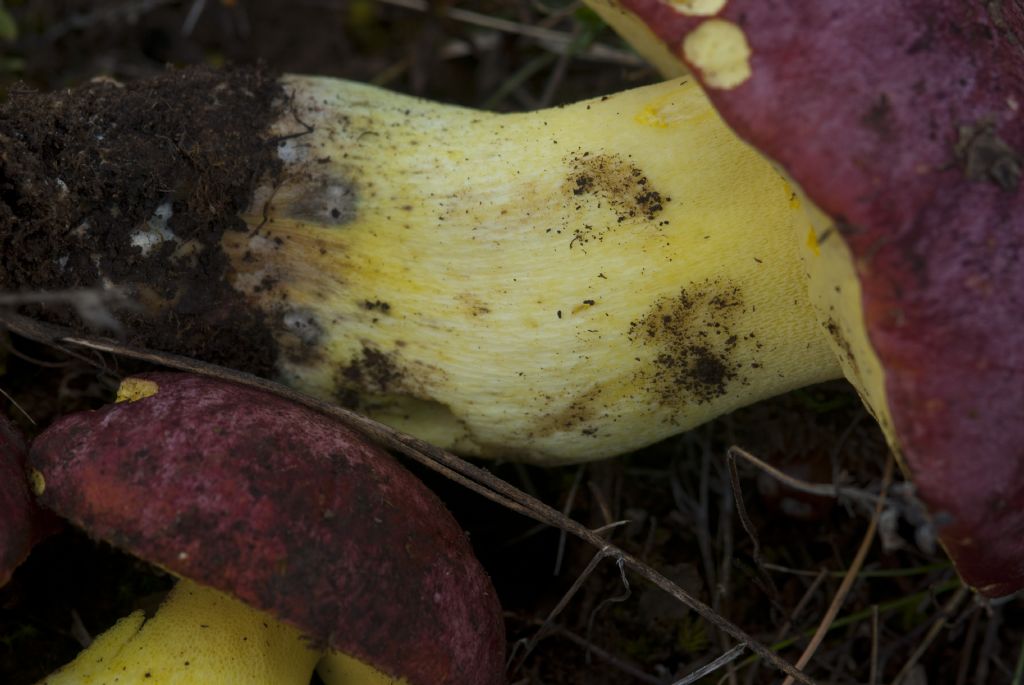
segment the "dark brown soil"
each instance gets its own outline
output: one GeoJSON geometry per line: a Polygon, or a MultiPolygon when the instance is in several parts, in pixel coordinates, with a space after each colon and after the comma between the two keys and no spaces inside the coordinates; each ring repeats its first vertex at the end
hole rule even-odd
{"type": "MultiPolygon", "coordinates": [[[[754,332],[736,329],[735,322],[745,306],[741,289],[724,278],[709,281],[689,291],[681,290],[677,296],[658,300],[644,317],[630,323],[629,339],[639,346],[652,346],[657,350],[654,371],[646,373],[636,380],[649,387],[667,404],[705,403],[727,395],[735,384],[744,385],[747,381],[740,363],[735,360],[738,345],[745,346],[747,352],[761,349],[754,332]]],[[[756,367],[759,362],[748,362],[756,367]]]]}
{"type": "MultiPolygon", "coordinates": [[[[263,325],[261,312],[243,306],[226,279],[229,263],[219,246],[224,231],[247,230],[238,213],[247,207],[256,184],[280,170],[267,129],[286,103],[275,75],[259,67],[222,70],[191,68],[144,81],[124,84],[100,78],[70,91],[39,93],[15,86],[0,109],[0,289],[10,292],[120,288],[138,306],[124,315],[133,342],[212,361],[237,364],[257,373],[269,373],[276,355],[273,339],[263,325]]],[[[81,313],[66,305],[44,307],[45,317],[82,327],[81,313]]]]}

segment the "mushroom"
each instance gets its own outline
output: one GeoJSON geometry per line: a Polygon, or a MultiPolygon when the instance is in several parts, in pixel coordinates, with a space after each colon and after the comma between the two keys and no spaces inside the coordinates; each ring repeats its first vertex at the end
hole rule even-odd
{"type": "Polygon", "coordinates": [[[23,201],[0,221],[0,261],[22,255],[0,287],[46,289],[119,286],[149,311],[121,316],[136,342],[263,373],[318,396],[336,399],[382,421],[461,453],[553,464],[612,456],[646,445],[757,400],[842,374],[814,314],[794,233],[807,227],[792,187],[756,152],[727,130],[692,77],[529,114],[496,114],[446,106],[336,79],[290,76],[276,80],[258,72],[189,71],[129,84],[92,83],[68,95],[19,95],[17,107],[0,107],[0,136],[12,141],[3,154],[35,173],[10,176],[23,201]],[[48,116],[69,141],[33,141],[19,120],[48,116]],[[45,216],[31,213],[32,193],[45,195],[45,216]],[[60,218],[72,225],[43,250],[60,218]],[[236,201],[214,217],[208,208],[225,197],[236,201]],[[143,156],[121,146],[138,138],[147,146],[143,156]],[[188,140],[187,155],[165,141],[188,140]],[[69,151],[66,157],[47,156],[54,147],[69,151]],[[25,244],[44,257],[34,264],[25,244]]]}
{"type": "Polygon", "coordinates": [[[326,653],[362,679],[335,678],[328,685],[350,682],[478,685],[503,683],[503,623],[494,591],[462,532],[440,501],[390,456],[324,416],[264,392],[185,374],[146,374],[125,381],[122,403],[60,419],[33,442],[30,459],[41,502],[88,532],[182,578],[151,620],[136,613],[122,620],[68,665],[43,681],[47,685],[96,682],[145,683],[171,682],[271,684],[308,683],[317,662],[326,653]]]}
{"type": "Polygon", "coordinates": [[[26,559],[34,545],[57,529],[58,520],[49,513],[39,508],[30,494],[26,470],[26,450],[24,442],[17,430],[5,417],[0,416],[0,588],[7,583],[15,569],[26,559]]]}
{"type": "Polygon", "coordinates": [[[998,3],[754,3],[741,0],[629,0],[613,6],[636,37],[655,36],[666,46],[651,49],[687,60],[696,75],[547,111],[501,115],[444,106],[327,78],[185,71],[137,85],[94,84],[74,95],[26,96],[0,109],[3,149],[17,206],[0,212],[0,259],[25,261],[23,246],[70,220],[43,269],[0,272],[0,288],[121,285],[150,311],[131,320],[135,341],[264,372],[307,391],[353,405],[379,419],[461,453],[553,464],[601,458],[629,451],[770,395],[844,374],[857,386],[941,527],[941,537],[965,579],[989,595],[1003,594],[1024,585],[1024,479],[1019,475],[1023,396],[1021,230],[1021,12],[998,3]],[[12,133],[41,111],[71,138],[58,145],[12,133]],[[112,131],[128,131],[164,154],[153,168],[123,151],[112,131]],[[707,97],[736,131],[786,170],[780,171],[726,127],[707,97]],[[103,159],[103,176],[73,160],[103,159]],[[95,244],[114,246],[111,256],[93,254],[95,244]],[[219,95],[197,101],[189,87],[219,95]],[[51,149],[67,150],[67,158],[47,159],[51,149]]]}
{"type": "Polygon", "coordinates": [[[964,580],[991,597],[1008,594],[1024,586],[1024,270],[1024,193],[1020,179],[1024,148],[1024,50],[1024,12],[1019,4],[947,1],[812,2],[593,0],[589,3],[626,36],[652,38],[691,67],[722,117],[741,136],[774,160],[799,186],[808,212],[802,254],[809,277],[811,300],[844,371],[880,423],[894,452],[939,525],[940,538],[964,580]]]}

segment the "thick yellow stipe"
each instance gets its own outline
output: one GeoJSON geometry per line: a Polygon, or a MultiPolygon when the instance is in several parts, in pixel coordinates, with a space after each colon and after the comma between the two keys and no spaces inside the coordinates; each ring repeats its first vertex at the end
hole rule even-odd
{"type": "Polygon", "coordinates": [[[556,463],[592,459],[629,451],[766,397],[840,374],[808,299],[796,231],[806,232],[806,221],[787,181],[725,127],[693,81],[674,81],[542,112],[502,115],[449,107],[332,79],[288,77],[294,107],[278,122],[276,134],[301,134],[283,141],[279,154],[287,164],[283,183],[259,192],[247,218],[255,232],[224,237],[236,270],[235,285],[271,314],[284,350],[278,366],[283,379],[308,391],[350,402],[387,423],[465,453],[556,463]]]}
{"type": "Polygon", "coordinates": [[[147,620],[138,612],[120,621],[69,664],[42,681],[40,685],[227,685],[307,685],[321,653],[311,649],[297,630],[218,592],[187,581],[180,581],[155,616],[147,620]]]}

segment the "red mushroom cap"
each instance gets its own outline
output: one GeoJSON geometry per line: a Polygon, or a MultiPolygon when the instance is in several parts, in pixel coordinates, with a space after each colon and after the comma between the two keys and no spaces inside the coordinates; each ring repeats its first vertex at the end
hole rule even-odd
{"type": "Polygon", "coordinates": [[[0,416],[0,586],[6,585],[16,567],[25,560],[36,543],[56,530],[58,522],[51,514],[39,508],[30,494],[26,470],[26,450],[24,442],[18,432],[4,417],[0,416]]]}
{"type": "Polygon", "coordinates": [[[749,76],[725,88],[704,82],[717,109],[738,133],[783,166],[818,206],[834,219],[850,249],[861,282],[864,321],[871,344],[885,371],[885,390],[895,446],[939,525],[940,537],[964,579],[989,596],[1003,595],[1024,587],[1024,210],[1021,172],[1024,144],[1024,7],[1019,3],[952,0],[854,1],[843,0],[728,0],[713,19],[680,13],[661,0],[622,0],[623,7],[636,14],[679,55],[687,36],[707,21],[727,21],[741,29],[749,47],[749,76]]]}
{"type": "Polygon", "coordinates": [[[159,390],[152,396],[62,418],[32,443],[31,462],[46,481],[40,500],[92,534],[181,576],[222,591],[295,626],[318,641],[416,685],[454,684],[487,685],[503,682],[504,636],[500,608],[488,577],[477,562],[462,530],[435,496],[388,454],[322,414],[267,393],[228,383],[182,374],[147,374],[159,390]]]}

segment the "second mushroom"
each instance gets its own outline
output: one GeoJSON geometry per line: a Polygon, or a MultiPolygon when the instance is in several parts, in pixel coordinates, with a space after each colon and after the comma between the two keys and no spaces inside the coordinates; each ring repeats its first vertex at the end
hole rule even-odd
{"type": "Polygon", "coordinates": [[[97,411],[65,416],[35,440],[30,454],[40,501],[100,540],[105,540],[182,578],[154,617],[127,616],[74,661],[42,682],[46,685],[94,683],[188,683],[306,685],[318,661],[327,685],[367,684],[447,685],[498,685],[504,681],[504,633],[500,609],[490,581],[474,557],[464,534],[436,497],[386,453],[319,414],[263,392],[189,375],[155,374],[127,379],[121,391],[128,400],[97,411]]]}

